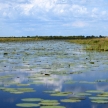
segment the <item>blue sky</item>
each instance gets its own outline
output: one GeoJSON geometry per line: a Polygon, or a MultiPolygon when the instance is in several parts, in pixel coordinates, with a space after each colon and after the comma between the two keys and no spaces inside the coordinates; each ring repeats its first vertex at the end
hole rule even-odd
{"type": "Polygon", "coordinates": [[[103,35],[108,36],[108,0],[0,0],[0,36],[26,36],[30,35],[31,36],[40,35],[44,36],[45,35],[68,35],[98,35],[103,35]]]}

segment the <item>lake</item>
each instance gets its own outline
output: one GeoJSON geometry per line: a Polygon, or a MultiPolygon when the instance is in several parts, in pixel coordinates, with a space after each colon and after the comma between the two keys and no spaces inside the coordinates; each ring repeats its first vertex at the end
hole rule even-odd
{"type": "Polygon", "coordinates": [[[67,42],[63,40],[62,41],[58,40],[52,40],[50,41],[45,41],[23,42],[14,42],[0,43],[0,108],[17,108],[24,107],[35,108],[33,107],[40,108],[94,108],[108,108],[108,52],[104,52],[88,51],[83,50],[83,46],[76,44],[67,42]]]}

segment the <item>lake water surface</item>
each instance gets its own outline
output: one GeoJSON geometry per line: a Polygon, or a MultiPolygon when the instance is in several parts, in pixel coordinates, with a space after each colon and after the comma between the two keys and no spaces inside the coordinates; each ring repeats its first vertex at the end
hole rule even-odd
{"type": "MultiPolygon", "coordinates": [[[[54,100],[58,101],[58,105],[52,104],[55,106],[64,106],[64,108],[107,108],[108,106],[108,52],[103,52],[87,51],[83,50],[83,47],[79,45],[62,41],[56,41],[52,40],[50,41],[25,42],[19,43],[20,42],[0,43],[0,108],[18,108],[22,107],[18,104],[25,103],[33,103],[38,105],[36,108],[45,108],[41,106],[50,106],[47,108],[55,108],[53,107],[48,105],[49,101],[47,104],[42,104],[42,101],[45,100],[54,100]],[[31,101],[24,101],[21,99],[25,99],[26,98],[39,98],[43,99],[43,100],[39,101],[31,101]],[[72,101],[70,102],[65,102],[66,99],[72,101]]],[[[31,106],[30,108],[35,108],[33,107],[31,106]]]]}

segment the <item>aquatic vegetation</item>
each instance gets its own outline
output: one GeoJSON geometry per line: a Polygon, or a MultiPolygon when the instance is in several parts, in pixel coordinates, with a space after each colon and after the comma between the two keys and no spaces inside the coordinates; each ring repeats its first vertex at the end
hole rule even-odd
{"type": "Polygon", "coordinates": [[[105,91],[97,90],[88,90],[85,92],[96,93],[103,93],[105,91]]]}
{"type": "Polygon", "coordinates": [[[101,52],[87,51],[83,50],[83,46],[76,44],[72,44],[63,40],[61,41],[36,41],[28,42],[30,41],[20,42],[10,42],[0,43],[0,89],[1,103],[0,107],[4,107],[5,108],[5,104],[9,107],[10,107],[10,103],[12,100],[12,107],[29,107],[32,108],[37,107],[35,106],[42,108],[62,108],[74,106],[73,104],[78,104],[79,106],[81,102],[82,107],[86,107],[86,102],[92,105],[93,103],[90,102],[105,103],[107,103],[108,94],[107,91],[108,91],[107,86],[107,74],[108,70],[107,68],[108,56],[107,52],[101,52]],[[15,106],[13,106],[14,102],[15,102],[19,103],[15,106]],[[9,53],[5,56],[4,53],[9,53]],[[106,92],[102,91],[100,90],[105,90],[106,92]],[[96,98],[92,98],[96,96],[96,98]],[[98,83],[101,82],[103,83],[98,83]],[[59,106],[62,105],[64,106],[59,106]]]}
{"type": "Polygon", "coordinates": [[[42,101],[44,99],[38,98],[25,98],[20,100],[24,101],[29,102],[42,101]]]}
{"type": "Polygon", "coordinates": [[[46,93],[60,93],[60,91],[43,91],[46,93]]]}
{"type": "Polygon", "coordinates": [[[104,92],[102,93],[97,95],[97,96],[102,97],[108,97],[108,92],[104,92]]]}
{"type": "Polygon", "coordinates": [[[106,100],[92,100],[91,102],[95,103],[104,104],[108,103],[108,101],[106,100]]]}
{"type": "Polygon", "coordinates": [[[62,99],[61,102],[73,102],[71,103],[76,102],[81,102],[81,100],[73,99],[62,99]]]}
{"type": "Polygon", "coordinates": [[[96,82],[108,82],[108,79],[99,79],[101,80],[96,80],[96,82]]]}
{"type": "Polygon", "coordinates": [[[39,108],[65,108],[67,107],[61,106],[42,106],[39,108]]]}
{"type": "Polygon", "coordinates": [[[108,51],[108,39],[107,38],[101,38],[101,39],[99,39],[97,38],[97,39],[75,39],[75,40],[69,40],[69,42],[71,42],[71,43],[77,43],[77,44],[81,44],[84,45],[84,49],[86,49],[86,50],[108,51]],[[84,44],[85,44],[85,45],[84,44]]]}
{"type": "Polygon", "coordinates": [[[17,84],[17,86],[29,86],[31,84],[17,84]]]}
{"type": "Polygon", "coordinates": [[[2,89],[3,91],[15,94],[21,94],[27,92],[34,92],[36,91],[32,88],[7,88],[1,87],[1,91],[2,89]]]}
{"type": "Polygon", "coordinates": [[[25,92],[37,92],[32,88],[17,88],[18,91],[25,92]]]}
{"type": "Polygon", "coordinates": [[[45,103],[57,103],[59,101],[55,100],[43,100],[40,102],[45,103]]]}
{"type": "Polygon", "coordinates": [[[73,93],[71,92],[61,92],[57,93],[49,94],[52,96],[67,96],[73,93]]]}
{"type": "Polygon", "coordinates": [[[16,106],[21,107],[38,107],[39,105],[40,104],[28,103],[18,103],[20,104],[16,104],[16,106]]]}
{"type": "Polygon", "coordinates": [[[83,81],[78,82],[80,83],[84,83],[91,84],[95,84],[97,82],[93,82],[83,81]]]}
{"type": "Polygon", "coordinates": [[[42,106],[55,106],[61,104],[56,100],[42,100],[39,104],[42,106]]]}
{"type": "Polygon", "coordinates": [[[89,97],[90,100],[91,98],[91,102],[103,104],[108,103],[108,97],[100,96],[102,95],[98,95],[95,97],[89,97]]]}
{"type": "Polygon", "coordinates": [[[73,81],[69,80],[64,82],[66,83],[64,84],[73,84],[77,82],[75,81],[73,81]]]}
{"type": "Polygon", "coordinates": [[[79,92],[81,93],[77,93],[74,95],[81,96],[90,96],[92,94],[88,93],[83,93],[79,92]]]}
{"type": "Polygon", "coordinates": [[[108,97],[102,97],[96,96],[98,97],[89,97],[90,99],[95,100],[108,100],[108,97]]]}

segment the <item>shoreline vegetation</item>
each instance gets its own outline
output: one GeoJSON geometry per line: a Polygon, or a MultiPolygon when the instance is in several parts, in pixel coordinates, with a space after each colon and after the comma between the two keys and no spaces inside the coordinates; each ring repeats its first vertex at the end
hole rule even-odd
{"type": "Polygon", "coordinates": [[[108,38],[97,38],[93,39],[79,39],[73,40],[69,40],[69,42],[74,43],[75,43],[79,44],[84,45],[84,50],[89,50],[102,51],[108,51],[108,38]]]}
{"type": "Polygon", "coordinates": [[[80,35],[82,36],[34,36],[20,37],[0,37],[0,42],[22,42],[35,41],[50,40],[65,40],[69,42],[79,44],[84,45],[84,50],[89,50],[104,51],[108,51],[108,38],[104,36],[92,36],[94,35],[90,36],[84,36],[80,35]]]}

